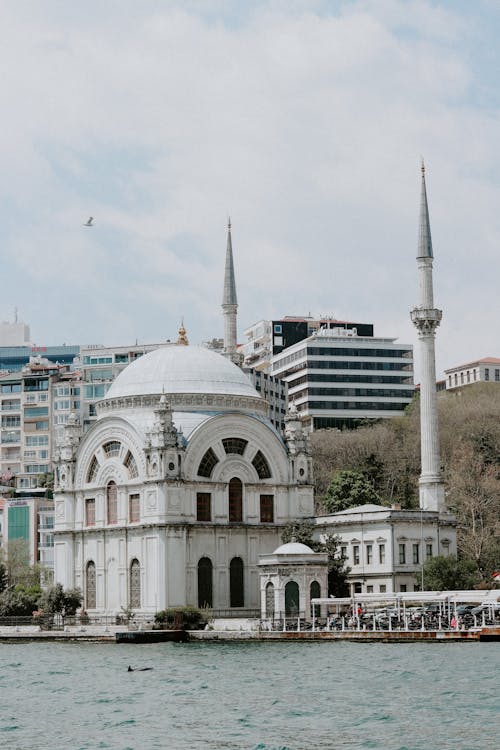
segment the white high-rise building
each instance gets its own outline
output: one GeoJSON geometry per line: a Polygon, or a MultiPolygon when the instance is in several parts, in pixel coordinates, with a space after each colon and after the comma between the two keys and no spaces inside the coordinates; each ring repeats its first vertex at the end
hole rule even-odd
{"type": "Polygon", "coordinates": [[[271,362],[271,371],[273,375],[286,381],[288,385],[288,399],[293,402],[303,418],[307,420],[311,430],[326,428],[353,428],[362,421],[401,416],[414,395],[412,345],[399,344],[394,338],[376,338],[372,336],[359,336],[356,329],[335,328],[331,329],[319,329],[316,333],[273,356],[271,362]]]}

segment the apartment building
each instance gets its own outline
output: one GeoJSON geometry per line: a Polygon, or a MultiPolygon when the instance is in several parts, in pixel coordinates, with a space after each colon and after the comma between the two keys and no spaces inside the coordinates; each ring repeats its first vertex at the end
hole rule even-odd
{"type": "Polygon", "coordinates": [[[51,455],[53,443],[53,407],[52,394],[54,384],[58,382],[62,374],[69,369],[67,365],[57,365],[38,357],[32,359],[22,370],[0,377],[0,474],[5,482],[11,483],[16,490],[34,492],[42,495],[45,491],[42,478],[51,471],[51,455]]]}
{"type": "Polygon", "coordinates": [[[500,358],[491,357],[487,357],[445,370],[445,381],[447,390],[458,388],[478,382],[493,382],[500,383],[500,358]]]}

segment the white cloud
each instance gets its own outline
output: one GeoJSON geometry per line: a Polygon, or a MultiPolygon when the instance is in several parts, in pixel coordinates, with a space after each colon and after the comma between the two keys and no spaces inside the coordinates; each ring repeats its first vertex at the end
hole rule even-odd
{"type": "Polygon", "coordinates": [[[173,339],[183,314],[193,342],[222,333],[220,307],[227,213],[232,213],[241,328],[264,316],[331,310],[341,317],[374,322],[378,333],[415,341],[407,311],[417,302],[415,262],[419,190],[419,157],[423,152],[428,165],[428,183],[436,262],[436,303],[444,309],[443,327],[437,342],[440,368],[481,355],[498,355],[499,138],[498,113],[473,104],[477,75],[462,47],[471,30],[463,16],[445,3],[379,1],[345,2],[333,14],[328,3],[259,3],[246,13],[243,6],[197,3],[134,3],[86,4],[85,12],[48,2],[43,13],[35,2],[2,7],[0,21],[7,32],[1,53],[4,138],[0,146],[2,263],[13,282],[3,293],[2,318],[17,304],[41,343],[173,339]],[[89,231],[80,226],[90,213],[96,217],[96,227],[89,231]]]}

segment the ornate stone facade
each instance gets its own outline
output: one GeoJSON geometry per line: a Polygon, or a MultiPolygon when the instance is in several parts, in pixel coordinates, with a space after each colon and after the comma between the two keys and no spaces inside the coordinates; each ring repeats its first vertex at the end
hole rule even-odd
{"type": "Polygon", "coordinates": [[[118,376],[105,399],[97,406],[98,419],[83,437],[77,424],[68,425],[54,457],[56,466],[55,580],[66,586],[79,586],[83,591],[85,609],[113,615],[129,605],[146,614],[174,605],[207,605],[215,610],[260,608],[259,558],[279,546],[281,529],[288,521],[313,516],[313,482],[309,443],[296,413],[290,413],[285,441],[267,419],[265,404],[239,368],[223,356],[197,347],[171,345],[141,357],[118,376]]]}

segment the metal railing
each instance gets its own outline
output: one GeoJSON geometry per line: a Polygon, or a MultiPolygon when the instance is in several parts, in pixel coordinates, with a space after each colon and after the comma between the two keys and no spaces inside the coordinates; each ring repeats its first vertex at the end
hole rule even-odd
{"type": "Polygon", "coordinates": [[[240,608],[231,608],[227,609],[209,609],[208,614],[211,619],[230,619],[234,618],[245,619],[253,619],[260,618],[261,614],[260,609],[240,608]]]}

